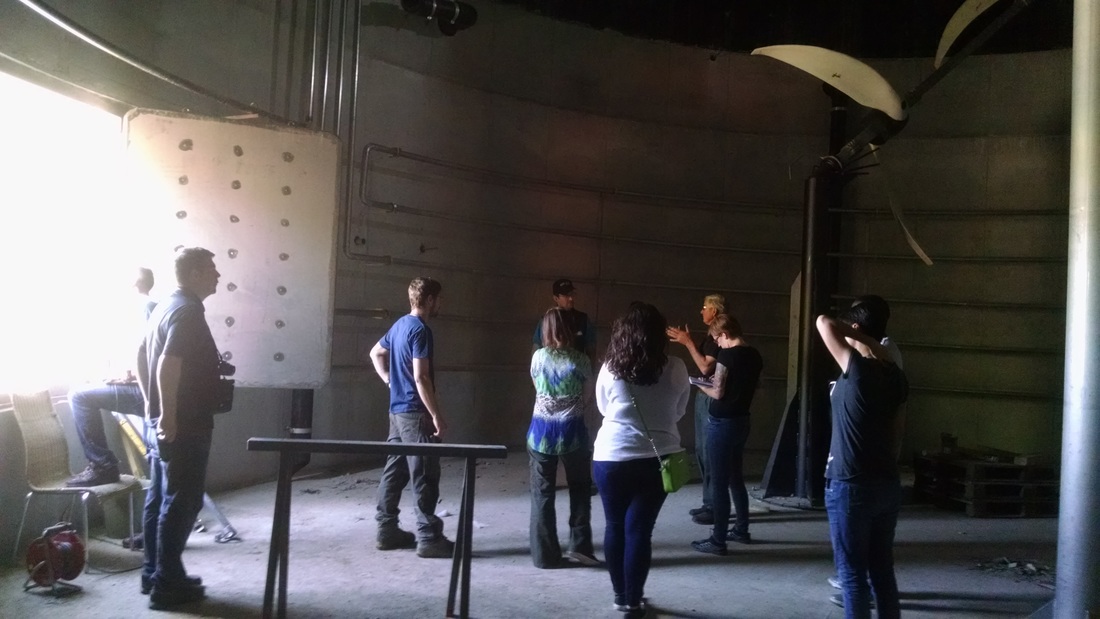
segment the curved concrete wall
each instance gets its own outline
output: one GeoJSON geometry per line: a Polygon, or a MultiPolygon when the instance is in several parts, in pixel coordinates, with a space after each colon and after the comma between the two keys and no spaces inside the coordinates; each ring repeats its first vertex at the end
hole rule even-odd
{"type": "MultiPolygon", "coordinates": [[[[455,441],[522,445],[533,395],[526,374],[533,324],[550,302],[550,281],[568,275],[579,284],[578,306],[596,318],[603,350],[610,321],[634,298],[661,306],[672,322],[698,324],[702,295],[722,291],[767,362],[749,447],[762,454],[771,444],[785,400],[789,287],[799,268],[803,179],[827,147],[828,101],[814,80],[768,59],[685,48],[548,20],[497,3],[480,6],[477,26],[448,39],[388,3],[373,2],[364,16],[355,170],[368,141],[430,157],[434,164],[403,157],[372,157],[368,198],[412,208],[391,213],[351,201],[352,233],[366,240],[338,263],[333,381],[317,393],[314,436],[382,439],[386,430],[386,395],[364,356],[393,318],[405,311],[405,285],[415,274],[437,275],[445,285],[444,314],[436,325],[440,389],[455,441]],[[363,319],[363,310],[388,310],[389,320],[363,319]]],[[[1059,449],[1061,363],[1068,127],[1069,53],[971,58],[923,100],[905,131],[882,149],[883,166],[850,186],[845,205],[866,211],[845,217],[843,253],[885,255],[842,260],[843,295],[877,292],[895,301],[891,331],[905,352],[914,389],[907,439],[912,449],[934,449],[942,431],[960,435],[960,442],[1054,455],[1059,449]],[[919,266],[885,211],[887,182],[937,266],[919,266]],[[946,216],[931,212],[983,210],[988,216],[946,216]]],[[[136,55],[228,96],[270,107],[291,99],[274,52],[275,17],[266,2],[203,3],[185,12],[170,2],[151,2],[127,11],[58,1],[53,5],[136,55]]],[[[70,40],[11,0],[2,0],[0,52],[131,103],[215,114],[226,110],[155,82],[70,40]]],[[[211,472],[213,488],[239,485],[273,475],[275,463],[243,451],[243,436],[277,433],[289,416],[289,393],[255,393],[256,407],[227,420],[211,472]]],[[[902,93],[931,68],[928,59],[874,62],[902,93]]]]}

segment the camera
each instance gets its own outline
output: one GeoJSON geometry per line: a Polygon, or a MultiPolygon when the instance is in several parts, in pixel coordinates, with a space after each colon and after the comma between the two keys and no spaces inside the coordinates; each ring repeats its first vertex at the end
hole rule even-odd
{"type": "Polygon", "coordinates": [[[219,358],[218,369],[219,378],[218,378],[214,392],[214,413],[219,414],[228,412],[232,409],[234,392],[235,381],[224,377],[235,375],[236,367],[223,359],[219,358]]]}
{"type": "Polygon", "coordinates": [[[219,359],[218,372],[219,376],[232,376],[235,374],[236,368],[235,366],[222,359],[219,359]]]}

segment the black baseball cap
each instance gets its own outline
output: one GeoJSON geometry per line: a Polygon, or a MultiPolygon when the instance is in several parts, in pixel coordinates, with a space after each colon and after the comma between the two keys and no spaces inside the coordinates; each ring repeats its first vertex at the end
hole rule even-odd
{"type": "Polygon", "coordinates": [[[575,290],[575,287],[570,279],[563,278],[555,281],[552,288],[554,296],[569,294],[575,290]]]}

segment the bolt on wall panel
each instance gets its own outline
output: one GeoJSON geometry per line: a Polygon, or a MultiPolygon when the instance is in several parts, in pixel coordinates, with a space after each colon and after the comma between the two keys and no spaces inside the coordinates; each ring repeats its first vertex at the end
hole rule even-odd
{"type": "Polygon", "coordinates": [[[142,219],[134,228],[136,246],[142,247],[161,284],[155,289],[163,298],[173,286],[172,252],[179,246],[202,246],[215,253],[214,261],[221,275],[216,293],[205,300],[207,320],[221,355],[236,366],[237,385],[252,387],[313,388],[327,383],[330,369],[336,237],[338,141],[329,135],[301,129],[269,126],[150,110],[133,110],[126,118],[128,196],[141,206],[142,219]]]}

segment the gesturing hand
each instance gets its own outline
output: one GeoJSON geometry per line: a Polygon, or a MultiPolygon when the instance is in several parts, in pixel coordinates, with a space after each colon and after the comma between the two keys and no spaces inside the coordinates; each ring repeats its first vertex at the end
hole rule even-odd
{"type": "Polygon", "coordinates": [[[687,325],[682,329],[670,325],[666,330],[666,334],[669,338],[670,341],[679,343],[686,346],[693,344],[691,338],[687,325]]]}

